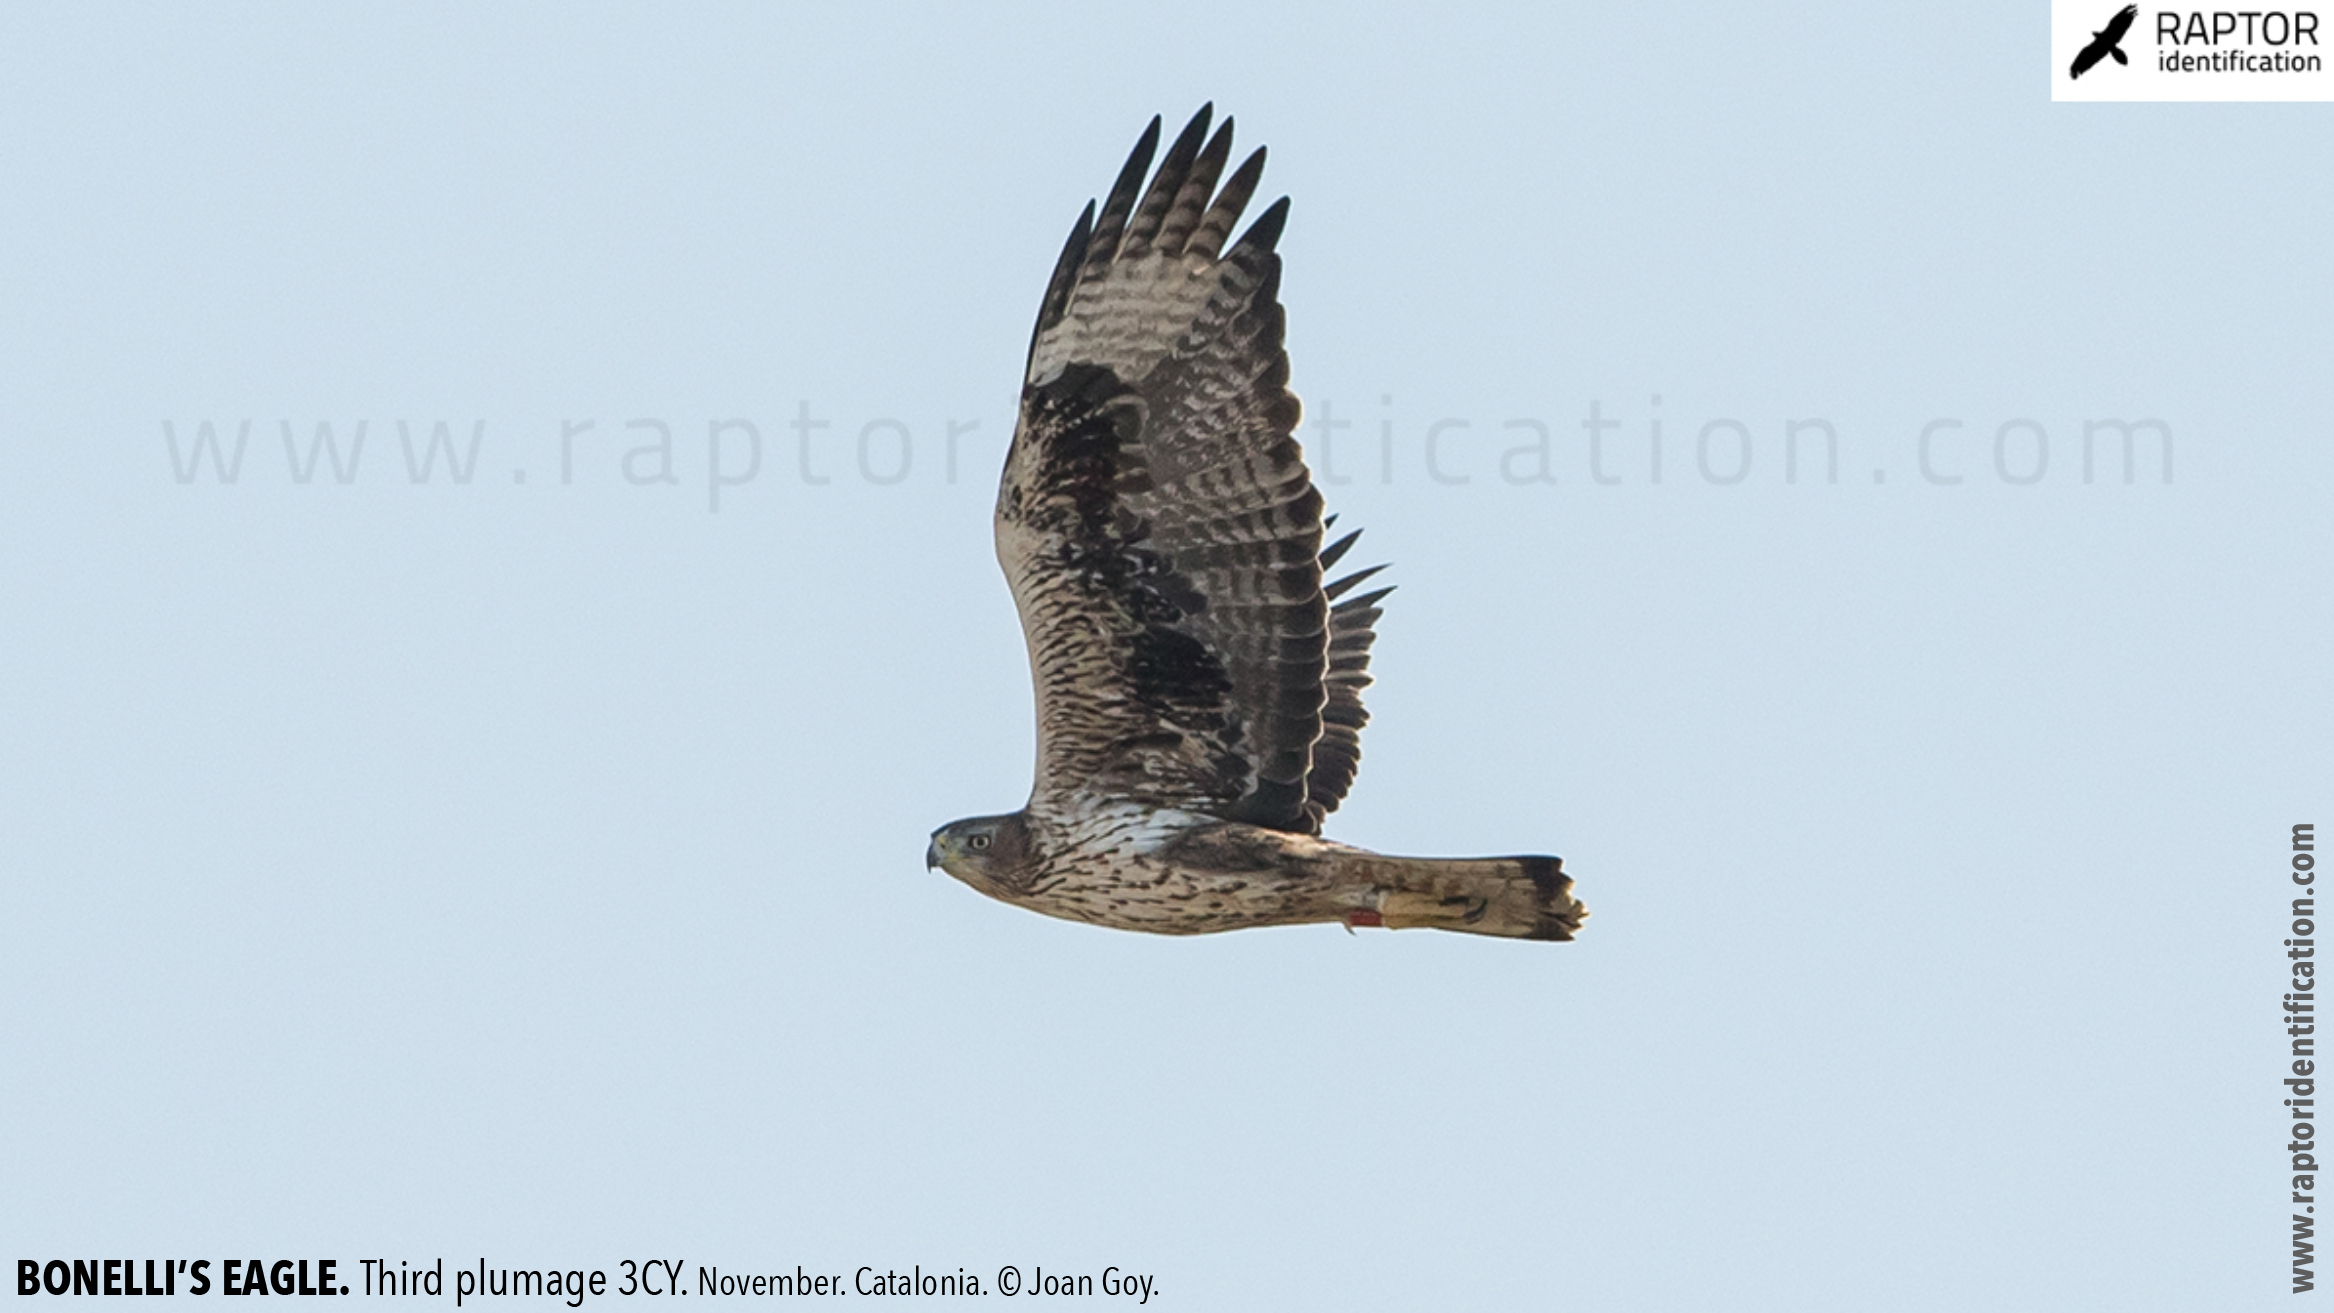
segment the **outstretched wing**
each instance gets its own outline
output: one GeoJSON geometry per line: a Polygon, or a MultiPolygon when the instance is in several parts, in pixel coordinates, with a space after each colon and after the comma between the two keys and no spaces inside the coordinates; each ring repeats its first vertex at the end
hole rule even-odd
{"type": "MultiPolygon", "coordinates": [[[[1322,585],[1322,505],[1291,435],[1300,410],[1289,389],[1276,245],[1288,202],[1275,202],[1228,250],[1224,245],[1259,181],[1265,152],[1257,150],[1217,189],[1231,147],[1231,121],[1208,139],[1206,107],[1170,147],[1146,190],[1143,186],[1161,126],[1154,119],[1097,215],[1090,205],[1068,240],[1041,306],[996,512],[997,551],[1020,610],[1036,683],[1038,727],[1037,797],[1097,794],[1296,831],[1317,827],[1308,784],[1328,705],[1358,728],[1358,684],[1331,682],[1332,616],[1322,585]]],[[[1352,775],[1348,763],[1325,804],[1332,807],[1352,775]]]]}
{"type": "Polygon", "coordinates": [[[2100,35],[2108,47],[2117,46],[2136,20],[2138,10],[2136,5],[2127,5],[2116,13],[2100,35]]]}
{"type": "MultiPolygon", "coordinates": [[[[1385,586],[1350,598],[1343,595],[1384,568],[1380,565],[1354,572],[1325,585],[1324,596],[1330,603],[1329,648],[1322,736],[1315,744],[1307,785],[1307,814],[1314,828],[1340,804],[1358,772],[1361,731],[1369,719],[1360,692],[1372,681],[1367,668],[1375,639],[1374,624],[1383,614],[1379,604],[1393,589],[1385,586]]],[[[1324,572],[1335,565],[1361,535],[1356,529],[1323,550],[1319,561],[1324,572]]],[[[1335,515],[1324,521],[1324,529],[1335,522],[1335,515]]]]}
{"type": "Polygon", "coordinates": [[[2104,39],[2096,39],[2081,50],[2072,63],[2070,69],[2070,78],[2078,78],[2102,59],[2109,48],[2108,42],[2104,39]]]}

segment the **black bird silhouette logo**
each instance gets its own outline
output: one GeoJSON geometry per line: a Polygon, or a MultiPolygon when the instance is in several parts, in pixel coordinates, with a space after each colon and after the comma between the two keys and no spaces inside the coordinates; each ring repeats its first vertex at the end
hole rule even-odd
{"type": "Polygon", "coordinates": [[[2128,64],[2129,60],[2118,44],[2128,32],[2137,16],[2137,5],[2127,5],[2116,13],[2104,29],[2093,33],[2093,40],[2078,53],[2070,68],[2070,78],[2078,78],[2104,58],[2111,56],[2119,64],[2128,64]]]}

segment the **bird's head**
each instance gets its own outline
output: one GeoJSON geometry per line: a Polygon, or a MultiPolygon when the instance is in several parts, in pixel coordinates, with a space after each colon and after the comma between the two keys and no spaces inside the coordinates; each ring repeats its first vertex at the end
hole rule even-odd
{"type": "Polygon", "coordinates": [[[1000,897],[1019,888],[1031,855],[1028,828],[1021,812],[1008,815],[975,817],[954,821],[934,832],[926,854],[927,867],[939,869],[985,893],[1000,897]]]}

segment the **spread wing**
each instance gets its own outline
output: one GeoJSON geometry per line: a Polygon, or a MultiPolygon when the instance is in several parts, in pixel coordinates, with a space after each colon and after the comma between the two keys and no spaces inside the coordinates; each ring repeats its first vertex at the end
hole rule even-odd
{"type": "MultiPolygon", "coordinates": [[[[1315,744],[1307,785],[1307,812],[1313,829],[1341,802],[1356,775],[1360,757],[1359,733],[1369,720],[1360,693],[1371,681],[1368,668],[1376,620],[1383,614],[1379,604],[1393,589],[1385,586],[1350,598],[1343,595],[1384,568],[1375,566],[1348,575],[1325,586],[1324,595],[1330,604],[1328,665],[1322,736],[1315,744]]],[[[1359,530],[1350,532],[1321,552],[1320,563],[1324,571],[1335,565],[1359,537],[1359,530]]],[[[1324,523],[1325,528],[1337,518],[1331,515],[1324,523]]]]}
{"type": "Polygon", "coordinates": [[[2070,78],[2078,78],[2102,59],[2109,47],[2105,40],[2094,40],[2080,51],[2072,63],[2070,69],[2070,78]]]}
{"type": "Polygon", "coordinates": [[[1277,201],[1234,243],[1224,245],[1259,181],[1265,152],[1257,150],[1217,189],[1231,149],[1231,121],[1208,139],[1206,107],[1170,146],[1147,190],[1143,186],[1161,126],[1153,120],[1099,212],[1089,205],[1066,244],[1042,303],[996,511],[996,546],[1021,616],[1033,668],[1039,722],[1036,797],[1095,794],[1309,833],[1352,781],[1376,594],[1332,607],[1323,585],[1322,506],[1292,434],[1300,409],[1289,389],[1276,245],[1288,202],[1277,201]]]}
{"type": "Polygon", "coordinates": [[[2138,12],[2136,5],[2127,5],[2116,13],[2101,35],[2106,46],[2112,47],[2118,44],[2134,23],[2138,12]]]}

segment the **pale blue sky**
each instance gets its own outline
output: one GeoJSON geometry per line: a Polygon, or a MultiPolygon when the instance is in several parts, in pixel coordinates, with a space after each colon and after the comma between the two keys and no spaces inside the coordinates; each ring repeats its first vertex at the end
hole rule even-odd
{"type": "Polygon", "coordinates": [[[606,1268],[652,1254],[737,1269],[1144,1270],[1168,1308],[2123,1309],[2266,1306],[2285,1291],[2279,1000],[2285,831],[2334,797],[2325,668],[2334,150],[2321,106],[2051,106],[2044,12],[2035,5],[1488,9],[876,7],[812,18],[761,7],[15,8],[0,16],[0,881],[0,1228],[13,1256],[310,1256],[606,1268]],[[1262,196],[1293,195],[1283,298],[1309,445],[1338,416],[1333,504],[1393,579],[1359,784],[1331,834],[1391,851],[1562,853],[1596,916],[1569,947],[1313,928],[1174,942],[1056,923],[983,900],[919,861],[930,828],[1026,796],[1032,733],[1021,639],[988,546],[988,508],[1032,315],[1060,240],[1154,112],[1176,123],[1208,99],[1272,152],[1262,196]],[[2173,473],[2102,450],[2083,480],[2084,423],[2148,417],[2173,433],[2173,473]],[[288,472],[321,420],[367,437],[350,483],[288,472]],[[172,464],[202,422],[250,434],[234,484],[172,464]],[[626,479],[641,420],[673,433],[672,484],[626,479]],[[438,422],[474,464],[415,483],[398,425],[421,456],[438,422]],[[1840,437],[1836,484],[1812,429],[1786,482],[1784,424],[1821,419],[1840,437]],[[1501,477],[1541,423],[1556,483],[1501,477]],[[1582,425],[1593,404],[1612,428],[1594,481],[1582,425]]]}

